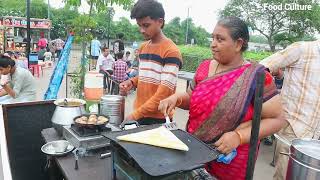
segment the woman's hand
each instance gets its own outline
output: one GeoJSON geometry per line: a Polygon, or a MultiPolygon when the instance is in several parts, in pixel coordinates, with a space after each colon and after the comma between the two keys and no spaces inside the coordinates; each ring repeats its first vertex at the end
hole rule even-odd
{"type": "Polygon", "coordinates": [[[214,146],[216,146],[218,151],[224,154],[229,154],[232,150],[236,148],[240,145],[240,141],[241,141],[239,136],[235,131],[231,131],[231,132],[224,133],[217,142],[214,143],[214,146]]]}
{"type": "Polygon", "coordinates": [[[162,112],[165,115],[169,115],[170,113],[176,106],[178,98],[177,95],[174,94],[169,97],[165,99],[160,101],[158,108],[158,110],[162,112]]]}

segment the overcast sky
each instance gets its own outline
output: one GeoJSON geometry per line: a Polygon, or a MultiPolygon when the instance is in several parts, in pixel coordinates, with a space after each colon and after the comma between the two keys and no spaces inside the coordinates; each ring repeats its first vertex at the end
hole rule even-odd
{"type": "MultiPolygon", "coordinates": [[[[211,0],[157,0],[162,3],[164,7],[166,15],[165,16],[166,21],[168,22],[175,17],[179,17],[183,20],[187,18],[188,6],[189,8],[189,17],[191,17],[196,26],[201,26],[211,33],[215,24],[216,24],[218,16],[218,10],[223,9],[226,4],[229,0],[221,0],[217,1],[211,0]]],[[[121,17],[125,17],[130,19],[130,12],[125,11],[119,7],[115,7],[115,20],[117,20],[121,17]]],[[[50,5],[53,7],[63,7],[63,3],[62,0],[50,0],[50,5]]],[[[89,5],[84,4],[78,9],[82,12],[87,12],[89,9],[89,5]]],[[[135,20],[130,22],[135,23],[135,20]]]]}

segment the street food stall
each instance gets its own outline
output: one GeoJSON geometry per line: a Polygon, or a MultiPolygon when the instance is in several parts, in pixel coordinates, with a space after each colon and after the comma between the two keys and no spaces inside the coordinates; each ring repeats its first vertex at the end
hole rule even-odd
{"type": "MultiPolygon", "coordinates": [[[[100,103],[100,112],[97,114],[87,114],[84,110],[85,101],[71,98],[47,101],[33,102],[5,105],[3,107],[3,117],[6,130],[9,156],[13,179],[48,179],[52,178],[57,179],[103,179],[107,180],[115,177],[119,178],[142,177],[155,177],[159,179],[166,179],[163,177],[182,177],[195,168],[202,167],[204,163],[215,159],[217,155],[217,151],[211,148],[182,130],[175,129],[171,131],[175,136],[188,146],[188,151],[184,151],[122,141],[120,143],[116,138],[120,135],[126,135],[135,132],[143,132],[160,127],[165,128],[160,125],[150,126],[143,126],[129,130],[125,130],[119,127],[118,119],[124,114],[119,109],[125,108],[121,98],[117,98],[117,96],[111,96],[114,98],[102,98],[103,103],[100,103]],[[58,152],[56,148],[60,147],[59,142],[67,143],[66,149],[58,152]],[[201,156],[194,156],[195,151],[199,152],[199,149],[209,155],[201,156]],[[123,162],[131,162],[130,166],[124,166],[123,162]],[[188,163],[180,164],[185,159],[189,159],[188,163]],[[139,149],[144,149],[144,151],[138,152],[134,152],[139,149]],[[140,156],[146,153],[151,154],[147,156],[140,156]],[[25,121],[19,123],[20,119],[25,119],[25,121]],[[148,168],[153,164],[156,168],[148,168]],[[90,120],[96,118],[95,123],[90,120]],[[163,154],[168,158],[161,158],[163,154]],[[34,166],[28,166],[31,162],[34,166]],[[171,165],[168,169],[164,167],[171,165]],[[67,124],[71,126],[64,126],[67,124]]],[[[131,127],[130,123],[127,127],[131,127]]]]}
{"type": "MultiPolygon", "coordinates": [[[[3,53],[7,51],[21,52],[26,52],[27,38],[27,18],[23,17],[3,16],[5,17],[0,17],[0,53],[3,53]]],[[[42,19],[30,18],[31,38],[31,52],[38,52],[38,42],[41,34],[48,38],[49,36],[49,31],[51,27],[51,21],[46,19],[42,19]]]]}

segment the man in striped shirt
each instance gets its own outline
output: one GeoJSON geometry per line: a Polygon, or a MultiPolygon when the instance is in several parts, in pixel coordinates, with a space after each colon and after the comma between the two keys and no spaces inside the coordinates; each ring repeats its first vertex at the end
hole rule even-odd
{"type": "MultiPolygon", "coordinates": [[[[275,75],[277,75],[279,69],[285,68],[284,81],[281,92],[282,101],[286,120],[289,122],[289,125],[280,131],[278,135],[288,140],[291,140],[295,138],[310,138],[319,139],[320,135],[320,80],[319,76],[320,68],[320,40],[309,42],[299,42],[295,43],[265,59],[260,63],[267,67],[275,75]]],[[[275,180],[285,179],[288,161],[288,157],[284,155],[279,154],[279,152],[288,152],[288,146],[281,143],[277,143],[277,154],[278,156],[276,164],[276,171],[274,177],[275,180]]]]}
{"type": "Polygon", "coordinates": [[[180,52],[178,48],[173,41],[168,38],[163,34],[162,29],[164,25],[164,19],[165,13],[161,4],[154,0],[139,0],[134,6],[131,12],[131,18],[136,20],[142,34],[147,41],[142,44],[139,50],[139,56],[140,60],[139,69],[139,75],[120,84],[120,91],[125,92],[129,91],[133,87],[137,87],[137,94],[134,105],[134,111],[124,120],[135,120],[142,124],[147,124],[164,123],[165,121],[164,116],[158,109],[159,102],[164,99],[175,93],[175,91],[177,80],[177,74],[182,65],[182,60],[180,52]]]}

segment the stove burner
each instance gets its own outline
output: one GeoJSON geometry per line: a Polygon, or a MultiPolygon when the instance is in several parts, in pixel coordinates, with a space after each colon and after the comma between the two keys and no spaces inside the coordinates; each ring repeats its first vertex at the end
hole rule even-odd
{"type": "Polygon", "coordinates": [[[78,136],[83,137],[93,136],[97,135],[101,135],[101,132],[106,132],[111,131],[111,128],[103,126],[99,126],[92,128],[88,127],[78,126],[74,124],[73,125],[72,123],[71,128],[78,136]]]}

